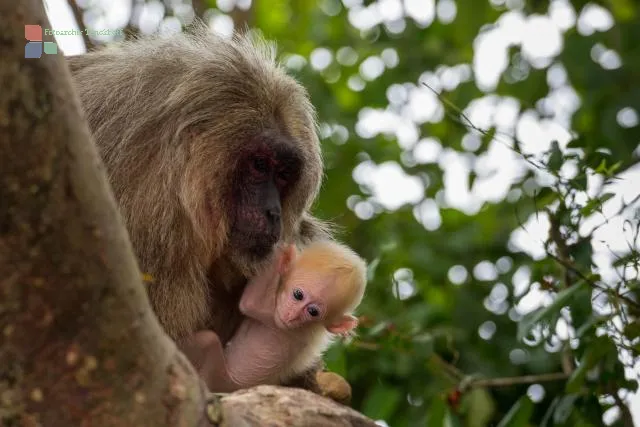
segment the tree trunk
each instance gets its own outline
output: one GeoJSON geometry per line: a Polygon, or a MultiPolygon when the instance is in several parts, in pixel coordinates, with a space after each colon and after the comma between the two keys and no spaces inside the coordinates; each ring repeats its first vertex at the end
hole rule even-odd
{"type": "Polygon", "coordinates": [[[126,426],[266,425],[375,425],[355,411],[308,392],[277,387],[262,387],[235,393],[219,400],[209,395],[187,360],[163,332],[148,303],[134,255],[100,161],[70,82],[70,75],[61,56],[44,54],[38,59],[25,59],[25,23],[51,28],[39,0],[0,0],[0,189],[0,415],[3,425],[126,426]]]}

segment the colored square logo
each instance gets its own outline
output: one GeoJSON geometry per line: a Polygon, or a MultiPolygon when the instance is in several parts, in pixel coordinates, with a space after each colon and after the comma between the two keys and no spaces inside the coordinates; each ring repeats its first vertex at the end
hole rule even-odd
{"type": "Polygon", "coordinates": [[[53,42],[44,42],[44,53],[47,54],[57,54],[57,44],[53,42]]]}
{"type": "Polygon", "coordinates": [[[41,42],[28,42],[25,46],[25,58],[40,58],[42,54],[43,47],[43,43],[41,42]]]}
{"type": "Polygon", "coordinates": [[[30,41],[42,41],[42,27],[39,25],[25,25],[25,38],[30,41]]]}

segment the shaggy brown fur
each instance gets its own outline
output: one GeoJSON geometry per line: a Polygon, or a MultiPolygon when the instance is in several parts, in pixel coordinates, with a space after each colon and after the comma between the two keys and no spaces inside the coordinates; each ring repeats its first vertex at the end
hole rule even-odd
{"type": "Polygon", "coordinates": [[[203,26],[189,34],[133,41],[69,59],[74,81],[129,232],[142,271],[154,277],[148,291],[152,305],[161,323],[172,338],[179,339],[203,328],[213,329],[225,343],[231,336],[240,319],[238,303],[244,284],[264,263],[265,259],[252,258],[230,243],[233,206],[232,190],[240,167],[238,155],[250,141],[267,132],[273,135],[286,135],[302,158],[301,173],[282,201],[282,240],[304,243],[312,239],[328,237],[328,231],[308,211],[319,189],[322,176],[322,162],[312,106],[304,89],[275,62],[273,46],[245,35],[227,41],[210,33],[203,26]]]}

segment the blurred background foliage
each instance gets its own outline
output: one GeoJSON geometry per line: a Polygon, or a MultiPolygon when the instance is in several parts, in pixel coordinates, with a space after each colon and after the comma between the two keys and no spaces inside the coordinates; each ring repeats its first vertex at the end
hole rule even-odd
{"type": "MultiPolygon", "coordinates": [[[[326,180],[314,213],[337,224],[339,239],[351,245],[370,262],[370,279],[357,338],[334,346],[325,356],[329,369],[344,375],[353,387],[353,406],[386,426],[633,426],[632,413],[640,418],[640,401],[635,393],[639,374],[638,273],[640,161],[640,6],[633,0],[572,1],[560,0],[234,0],[102,2],[95,0],[69,4],[82,28],[125,28],[127,34],[181,31],[198,14],[222,35],[249,26],[277,42],[283,63],[306,86],[317,109],[326,165],[326,180]]],[[[50,0],[48,6],[52,19],[65,6],[50,0]]],[[[92,46],[110,42],[109,37],[85,40],[92,46]]]]}

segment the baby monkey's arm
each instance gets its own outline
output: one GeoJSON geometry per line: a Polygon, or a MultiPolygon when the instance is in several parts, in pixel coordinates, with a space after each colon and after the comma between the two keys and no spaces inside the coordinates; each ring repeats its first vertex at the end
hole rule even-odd
{"type": "Polygon", "coordinates": [[[276,299],[279,281],[283,274],[287,271],[294,259],[296,254],[296,246],[292,244],[278,249],[274,257],[273,264],[262,273],[249,280],[243,292],[239,305],[241,313],[256,320],[265,325],[274,325],[274,316],[276,304],[276,299]]]}

